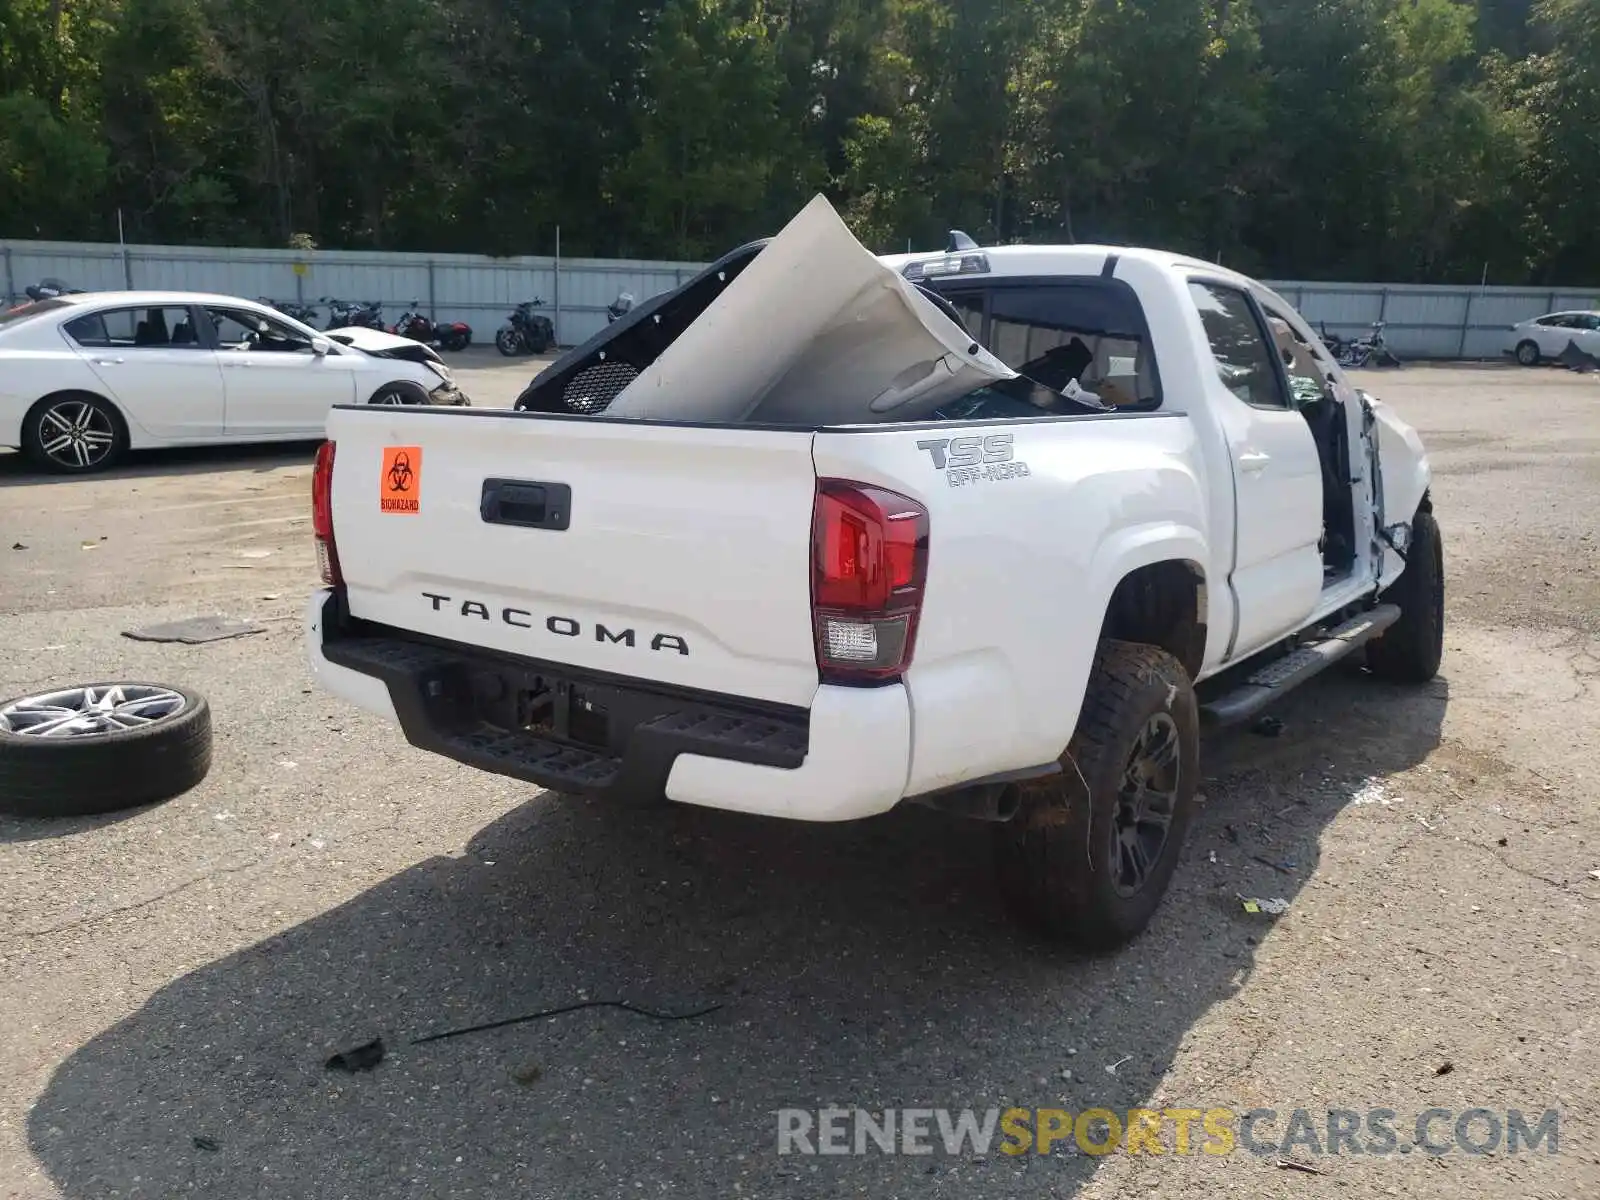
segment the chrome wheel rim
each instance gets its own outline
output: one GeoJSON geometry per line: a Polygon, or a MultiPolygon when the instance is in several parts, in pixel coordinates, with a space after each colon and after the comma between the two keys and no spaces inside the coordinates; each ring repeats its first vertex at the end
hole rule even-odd
{"type": "Polygon", "coordinates": [[[52,460],[66,467],[81,469],[97,465],[109,455],[115,443],[115,431],[110,415],[100,406],[82,400],[64,400],[43,411],[39,424],[39,439],[42,450],[52,460]]]}
{"type": "Polygon", "coordinates": [[[1174,718],[1167,712],[1157,712],[1149,718],[1133,744],[1118,791],[1111,832],[1112,880],[1118,894],[1129,897],[1144,887],[1165,852],[1181,779],[1180,738],[1174,718]]]}
{"type": "Polygon", "coordinates": [[[178,716],[186,707],[185,696],[171,689],[155,685],[120,683],[71,688],[10,701],[0,707],[0,730],[17,735],[45,739],[60,739],[99,736],[148,726],[178,716]]]}

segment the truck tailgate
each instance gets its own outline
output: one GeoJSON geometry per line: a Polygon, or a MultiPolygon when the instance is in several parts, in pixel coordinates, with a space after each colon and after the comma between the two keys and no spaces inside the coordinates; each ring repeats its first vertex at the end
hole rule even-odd
{"type": "Polygon", "coordinates": [[[335,407],[327,432],[336,445],[332,497],[335,538],[352,617],[527,658],[774,703],[809,706],[818,684],[810,607],[810,535],[815,486],[811,432],[659,425],[507,413],[335,407]]]}

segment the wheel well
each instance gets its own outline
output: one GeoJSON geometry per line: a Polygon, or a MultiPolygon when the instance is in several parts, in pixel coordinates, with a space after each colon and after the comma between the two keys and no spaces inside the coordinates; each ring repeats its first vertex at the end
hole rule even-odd
{"type": "Polygon", "coordinates": [[[369,397],[368,404],[375,404],[381,396],[391,391],[414,391],[421,394],[420,403],[426,403],[428,399],[428,390],[415,380],[397,379],[386,382],[375,389],[369,397]]]}
{"type": "Polygon", "coordinates": [[[1203,663],[1206,640],[1206,587],[1204,571],[1198,564],[1185,560],[1169,560],[1136,568],[1118,583],[1107,609],[1101,637],[1153,645],[1170,652],[1193,678],[1197,675],[1203,663]]]}
{"type": "Polygon", "coordinates": [[[83,389],[62,389],[43,396],[30,407],[24,416],[22,426],[23,432],[27,430],[36,413],[49,404],[66,399],[88,399],[96,401],[104,405],[112,415],[125,444],[130,440],[130,432],[127,419],[115,402],[106,396],[83,389]]]}

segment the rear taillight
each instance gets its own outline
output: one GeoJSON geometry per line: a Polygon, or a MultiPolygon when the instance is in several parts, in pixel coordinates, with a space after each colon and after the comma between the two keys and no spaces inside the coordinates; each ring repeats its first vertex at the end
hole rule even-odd
{"type": "Polygon", "coordinates": [[[326,441],[318,448],[312,480],[312,521],[321,578],[324,583],[337,587],[343,584],[334,534],[331,494],[336,442],[326,441]]]}
{"type": "Polygon", "coordinates": [[[818,669],[823,682],[854,684],[896,680],[911,662],[926,576],[929,529],[928,512],[919,502],[879,487],[825,478],[818,482],[814,511],[812,547],[812,605],[818,669]]]}

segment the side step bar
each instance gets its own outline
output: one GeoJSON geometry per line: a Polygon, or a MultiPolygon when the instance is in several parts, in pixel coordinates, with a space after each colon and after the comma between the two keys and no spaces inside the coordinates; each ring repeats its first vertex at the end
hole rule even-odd
{"type": "Polygon", "coordinates": [[[1359,614],[1329,632],[1318,641],[1307,643],[1284,656],[1267,663],[1237,686],[1200,707],[1201,718],[1208,726],[1217,727],[1232,725],[1252,718],[1288,691],[1338,662],[1395,623],[1401,615],[1399,607],[1392,604],[1381,604],[1359,614]]]}

